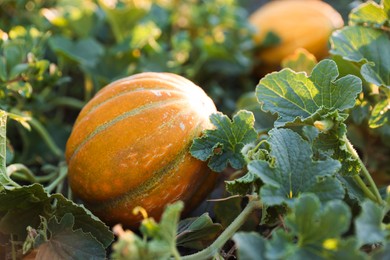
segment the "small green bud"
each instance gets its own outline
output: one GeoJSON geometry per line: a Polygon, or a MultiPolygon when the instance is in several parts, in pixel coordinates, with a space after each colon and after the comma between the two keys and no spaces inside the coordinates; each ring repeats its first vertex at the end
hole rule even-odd
{"type": "Polygon", "coordinates": [[[334,125],[334,122],[332,120],[328,119],[324,119],[324,120],[315,121],[314,124],[315,127],[322,132],[326,132],[332,129],[334,125]]]}

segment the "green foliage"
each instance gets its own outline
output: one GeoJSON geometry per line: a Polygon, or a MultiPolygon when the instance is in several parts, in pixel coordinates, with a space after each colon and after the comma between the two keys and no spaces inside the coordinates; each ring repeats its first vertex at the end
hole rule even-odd
{"type": "Polygon", "coordinates": [[[294,71],[305,71],[309,76],[311,72],[317,63],[317,60],[315,56],[308,52],[304,49],[297,49],[294,53],[293,55],[288,56],[282,60],[282,64],[281,64],[283,68],[289,68],[293,70],[294,71]]]}
{"type": "MultiPolygon", "coordinates": [[[[57,223],[66,223],[71,238],[83,245],[82,239],[90,240],[85,234],[91,233],[94,240],[85,244],[85,250],[92,250],[93,242],[102,244],[99,248],[108,248],[113,238],[107,227],[87,210],[77,204],[67,186],[64,152],[66,142],[77,115],[86,102],[100,89],[114,80],[143,71],[163,71],[181,74],[201,86],[214,98],[221,109],[230,113],[235,109],[235,100],[245,85],[252,66],[252,30],[248,24],[246,10],[232,0],[206,1],[201,0],[171,1],[127,1],[61,0],[39,1],[21,0],[17,1],[2,1],[0,5],[0,142],[0,199],[3,203],[0,215],[1,231],[12,243],[11,249],[18,252],[19,245],[24,241],[27,227],[36,230],[43,227],[43,219],[55,227],[57,223]],[[238,89],[240,82],[246,82],[238,89]],[[24,199],[23,204],[17,196],[24,199]],[[72,214],[64,218],[65,213],[72,214]]],[[[200,247],[206,237],[183,235],[183,245],[200,247]]],[[[58,240],[49,240],[39,248],[41,255],[58,240]]],[[[88,258],[76,246],[69,257],[88,258]]],[[[102,250],[96,250],[96,257],[102,257],[102,250]]],[[[215,233],[211,232],[207,239],[211,240],[215,233]]],[[[62,254],[61,247],[53,250],[62,254]]],[[[63,232],[58,236],[63,239],[63,232]]]]}
{"type": "Polygon", "coordinates": [[[195,139],[191,147],[191,153],[194,157],[204,161],[209,160],[208,166],[216,172],[221,172],[230,164],[233,168],[238,169],[242,168],[245,164],[245,160],[241,152],[241,151],[245,144],[248,144],[256,140],[257,134],[253,127],[254,123],[254,117],[252,113],[247,111],[240,111],[234,116],[232,121],[225,115],[219,113],[211,115],[210,118],[211,122],[216,126],[216,129],[210,130],[206,130],[201,138],[195,139]]]}
{"type": "Polygon", "coordinates": [[[366,3],[353,10],[350,15],[349,25],[332,35],[331,40],[332,48],[331,52],[335,55],[341,56],[343,60],[350,61],[355,66],[359,68],[363,79],[368,86],[365,91],[365,95],[371,95],[376,98],[367,99],[373,108],[370,113],[368,124],[370,128],[380,128],[380,134],[384,136],[388,136],[390,124],[389,122],[390,114],[388,107],[390,98],[390,84],[388,76],[390,72],[390,63],[388,58],[390,51],[386,46],[389,46],[390,42],[388,31],[390,22],[389,7],[389,2],[385,0],[379,5],[373,2],[366,3]]]}
{"type": "Polygon", "coordinates": [[[187,218],[179,222],[178,227],[176,239],[177,239],[176,245],[189,248],[200,249],[207,247],[207,245],[215,239],[222,229],[222,225],[213,222],[208,213],[205,213],[198,217],[187,218]]]}
{"type": "Polygon", "coordinates": [[[335,199],[342,199],[344,196],[344,190],[338,180],[334,177],[341,166],[339,162],[330,158],[320,161],[313,161],[313,155],[309,144],[305,141],[297,134],[290,130],[284,129],[270,131],[270,137],[268,141],[270,145],[270,155],[273,159],[271,163],[263,160],[253,160],[248,165],[249,172],[260,177],[264,184],[260,191],[260,196],[264,204],[271,206],[274,205],[279,205],[283,203],[291,205],[298,196],[303,193],[310,192],[315,194],[323,201],[335,199]]]}
{"type": "Polygon", "coordinates": [[[79,229],[75,230],[74,228],[75,220],[72,214],[66,213],[58,222],[55,216],[48,220],[42,219],[41,225],[39,229],[35,231],[31,230],[28,239],[33,243],[33,247],[39,249],[39,250],[36,256],[39,259],[58,259],[62,258],[75,259],[105,259],[106,252],[102,244],[98,243],[91,233],[86,233],[79,229]]]}
{"type": "Polygon", "coordinates": [[[24,238],[26,235],[26,228],[29,226],[33,228],[38,228],[42,220],[41,218],[50,219],[55,216],[60,218],[69,213],[73,215],[75,228],[81,229],[85,232],[90,232],[97,241],[95,241],[107,247],[112,241],[112,234],[106,225],[104,224],[89,211],[82,206],[74,203],[68,200],[61,194],[48,194],[39,183],[33,185],[14,188],[4,188],[0,194],[0,200],[1,204],[0,209],[0,225],[2,234],[13,234],[24,238]]]}
{"type": "Polygon", "coordinates": [[[361,205],[361,211],[360,215],[356,218],[355,223],[356,234],[358,239],[359,245],[363,245],[381,243],[386,244],[388,238],[390,234],[388,228],[382,223],[386,214],[386,209],[384,209],[374,203],[370,201],[364,201],[361,205]]]}
{"type": "Polygon", "coordinates": [[[183,202],[177,202],[168,206],[162,215],[161,220],[158,224],[152,219],[144,219],[140,228],[143,238],[138,236],[129,230],[125,231],[119,226],[116,227],[116,232],[119,237],[118,241],[113,246],[115,251],[112,255],[112,259],[170,259],[173,255],[177,260],[178,253],[176,247],[176,232],[178,225],[180,214],[183,208],[183,202]]]}
{"type": "Polygon", "coordinates": [[[276,112],[279,116],[275,123],[277,127],[292,123],[315,124],[313,123],[318,120],[326,119],[329,113],[335,111],[343,111],[354,106],[356,97],[361,90],[361,83],[360,79],[354,76],[350,75],[337,79],[339,74],[335,62],[328,60],[323,60],[315,66],[309,78],[305,73],[297,73],[288,69],[269,74],[260,80],[259,84],[256,89],[257,98],[262,105],[263,110],[276,112]]]}
{"type": "Polygon", "coordinates": [[[237,232],[233,237],[234,242],[236,243],[237,249],[237,255],[239,259],[244,260],[258,259],[260,260],[267,259],[265,256],[265,243],[266,245],[264,238],[262,237],[258,234],[254,232],[247,233],[241,232],[237,232]]]}
{"type": "MultiPolygon", "coordinates": [[[[389,201],[376,176],[386,177],[389,173],[390,135],[390,48],[390,0],[383,0],[380,4],[370,1],[359,5],[350,12],[346,26],[330,36],[330,58],[317,62],[310,54],[302,51],[285,59],[282,70],[268,74],[259,80],[254,74],[252,31],[242,2],[232,0],[136,1],[79,0],[13,1],[5,0],[0,5],[0,258],[15,259],[36,250],[38,258],[106,259],[109,251],[112,259],[212,259],[232,258],[245,259],[388,259],[390,255],[389,236],[389,201]],[[222,113],[213,114],[210,119],[215,127],[193,142],[191,153],[194,157],[207,162],[210,168],[221,174],[225,181],[225,192],[234,196],[215,201],[214,214],[204,213],[198,217],[182,218],[183,202],[168,205],[159,222],[145,216],[138,230],[124,230],[119,226],[112,227],[117,239],[113,245],[113,234],[108,227],[74,199],[67,188],[64,148],[75,118],[85,103],[102,87],[116,79],[143,71],[165,71],[183,75],[204,88],[222,113]]],[[[277,35],[270,33],[267,38],[267,44],[279,42],[277,35]]]]}
{"type": "Polygon", "coordinates": [[[322,208],[319,200],[315,196],[309,195],[304,195],[295,202],[292,213],[288,214],[286,218],[286,227],[291,231],[287,233],[277,230],[267,246],[267,251],[266,256],[270,259],[280,258],[297,259],[338,259],[345,255],[349,259],[364,259],[363,255],[358,249],[357,243],[353,239],[341,240],[341,235],[348,230],[351,219],[351,213],[347,205],[341,201],[329,201],[322,208]],[[297,238],[296,243],[292,242],[297,238]]]}

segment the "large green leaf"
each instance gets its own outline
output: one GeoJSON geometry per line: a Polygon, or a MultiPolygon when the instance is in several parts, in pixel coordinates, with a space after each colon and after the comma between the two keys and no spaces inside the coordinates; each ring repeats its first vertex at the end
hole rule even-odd
{"type": "Polygon", "coordinates": [[[367,244],[384,243],[386,242],[390,234],[390,231],[384,226],[383,221],[385,214],[384,209],[380,206],[371,201],[365,200],[361,205],[362,210],[360,214],[355,221],[355,229],[356,235],[360,245],[362,246],[367,244]]]}
{"type": "Polygon", "coordinates": [[[308,142],[304,140],[296,133],[288,129],[275,129],[270,132],[270,137],[268,141],[271,147],[270,155],[276,160],[273,165],[266,161],[259,160],[253,161],[248,164],[248,170],[259,177],[265,183],[260,190],[260,196],[265,204],[270,205],[277,205],[285,203],[291,206],[294,200],[301,194],[307,192],[311,192],[317,194],[321,200],[325,201],[333,199],[342,199],[344,196],[344,190],[340,182],[334,176],[342,165],[338,161],[328,158],[322,161],[313,161],[312,157],[313,153],[308,142]]]}
{"type": "Polygon", "coordinates": [[[99,0],[98,2],[100,6],[106,15],[109,24],[118,43],[122,41],[131,34],[131,29],[138,24],[142,17],[143,17],[149,13],[151,6],[151,1],[144,1],[140,2],[134,1],[127,1],[115,2],[104,0],[99,0]]]}
{"type": "Polygon", "coordinates": [[[389,123],[390,121],[390,99],[384,99],[386,100],[379,101],[374,107],[371,113],[371,116],[369,120],[369,124],[371,128],[377,128],[389,123]]]}
{"type": "Polygon", "coordinates": [[[290,232],[288,233],[280,229],[273,233],[273,237],[266,246],[267,251],[266,255],[268,259],[352,259],[364,259],[364,255],[359,250],[357,242],[353,239],[342,239],[342,236],[349,228],[351,220],[351,213],[347,204],[339,200],[333,200],[328,202],[322,206],[318,198],[312,194],[305,194],[296,200],[292,209],[285,219],[285,225],[290,232]]]}
{"type": "Polygon", "coordinates": [[[331,37],[331,42],[332,48],[331,53],[335,55],[340,55],[345,59],[353,62],[364,63],[361,67],[361,73],[363,77],[367,82],[372,83],[378,86],[384,86],[390,89],[390,79],[388,76],[390,73],[390,52],[390,39],[389,34],[381,30],[368,27],[358,26],[347,26],[342,29],[333,33],[331,37]]]}
{"type": "MultiPolygon", "coordinates": [[[[383,5],[378,4],[373,1],[369,1],[360,5],[356,8],[352,10],[349,16],[349,24],[358,24],[367,26],[371,26],[379,28],[385,24],[390,22],[388,13],[385,10],[383,5]]],[[[383,2],[389,2],[387,0],[383,2]]]]}
{"type": "Polygon", "coordinates": [[[246,233],[242,232],[237,232],[233,237],[234,242],[236,243],[238,259],[243,260],[260,260],[267,259],[265,256],[265,247],[266,241],[263,237],[258,234],[254,232],[250,232],[246,233]]]}
{"type": "Polygon", "coordinates": [[[71,213],[67,213],[58,222],[55,216],[49,219],[47,223],[43,220],[41,227],[43,229],[35,239],[36,242],[34,246],[39,250],[35,259],[81,259],[79,260],[88,259],[106,259],[106,252],[104,246],[100,243],[89,233],[83,232],[82,229],[74,229],[75,218],[71,213]]]}
{"type": "Polygon", "coordinates": [[[273,128],[274,122],[276,118],[275,116],[270,113],[267,113],[262,110],[260,105],[257,99],[254,91],[250,92],[248,92],[244,94],[237,100],[236,105],[236,109],[237,111],[241,110],[245,110],[250,111],[254,114],[255,119],[254,126],[257,131],[261,133],[262,132],[266,132],[273,128]]]}
{"type": "Polygon", "coordinates": [[[75,218],[75,228],[81,229],[85,232],[90,232],[103,246],[108,247],[111,243],[114,237],[108,227],[94,216],[82,206],[76,204],[66,199],[60,194],[55,194],[51,195],[46,192],[41,184],[32,184],[34,185],[20,187],[12,189],[6,189],[0,192],[0,230],[6,234],[14,234],[23,239],[26,235],[26,228],[30,226],[36,229],[41,221],[40,216],[48,219],[54,216],[61,218],[67,213],[71,213],[75,218]]]}
{"type": "Polygon", "coordinates": [[[289,55],[282,60],[281,64],[282,68],[289,68],[297,72],[306,72],[309,76],[316,64],[318,63],[316,57],[305,49],[301,48],[295,50],[293,54],[289,55]]]}
{"type": "Polygon", "coordinates": [[[260,81],[256,88],[256,93],[258,100],[262,105],[263,110],[278,114],[279,116],[275,123],[275,127],[280,127],[290,123],[299,123],[312,124],[317,120],[321,119],[321,116],[335,110],[342,111],[354,106],[357,94],[362,91],[361,80],[357,77],[350,75],[337,79],[338,75],[338,71],[336,63],[331,60],[323,60],[315,66],[309,78],[304,72],[297,73],[289,69],[284,69],[279,72],[270,73],[262,79],[260,81]]]}
{"type": "Polygon", "coordinates": [[[76,41],[72,41],[64,36],[55,36],[49,39],[49,44],[53,50],[57,55],[62,56],[70,60],[89,68],[95,66],[96,64],[104,53],[102,45],[92,38],[88,38],[76,41]]]}
{"type": "Polygon", "coordinates": [[[205,248],[212,241],[213,241],[222,230],[222,226],[219,224],[213,222],[208,213],[205,213],[198,217],[188,218],[183,220],[179,222],[177,234],[176,239],[177,240],[176,245],[186,247],[188,248],[201,249],[205,248]]]}
{"type": "Polygon", "coordinates": [[[242,110],[233,116],[232,122],[226,115],[220,113],[212,114],[210,117],[211,122],[215,125],[216,129],[208,130],[204,131],[203,136],[194,140],[190,150],[192,155],[193,156],[203,161],[209,160],[208,166],[216,172],[221,172],[230,164],[233,168],[238,169],[244,167],[246,163],[241,151],[245,144],[251,143],[256,140],[257,134],[254,128],[254,114],[248,111],[242,110]]]}

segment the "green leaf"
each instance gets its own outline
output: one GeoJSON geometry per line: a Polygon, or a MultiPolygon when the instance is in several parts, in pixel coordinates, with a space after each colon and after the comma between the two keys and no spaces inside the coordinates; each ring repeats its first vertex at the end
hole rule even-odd
{"type": "Polygon", "coordinates": [[[360,5],[356,8],[352,10],[349,16],[349,23],[353,25],[357,25],[372,26],[378,28],[379,28],[387,22],[390,22],[388,14],[387,14],[382,5],[380,5],[372,1],[370,1],[360,5]]]}
{"type": "Polygon", "coordinates": [[[342,199],[344,196],[344,190],[341,184],[334,176],[342,165],[337,161],[329,158],[321,161],[313,161],[312,157],[313,153],[308,142],[304,140],[296,133],[288,129],[273,129],[270,133],[269,143],[271,148],[270,154],[275,160],[273,165],[266,161],[259,160],[248,163],[248,170],[259,177],[265,183],[260,190],[260,196],[265,204],[270,205],[279,205],[285,203],[291,206],[294,200],[301,194],[307,192],[315,193],[323,201],[334,199],[342,199]]]}
{"type": "Polygon", "coordinates": [[[260,105],[257,99],[254,90],[253,92],[249,92],[244,94],[237,100],[236,105],[236,109],[237,111],[241,110],[245,110],[250,111],[254,114],[255,120],[254,125],[255,129],[259,132],[266,132],[273,128],[274,122],[276,119],[276,117],[270,113],[267,113],[262,110],[260,105]]]}
{"type": "Polygon", "coordinates": [[[63,36],[54,36],[49,39],[49,44],[53,51],[57,53],[57,55],[63,56],[86,67],[92,67],[96,65],[100,58],[104,53],[104,49],[96,40],[92,38],[88,38],[76,41],[72,41],[67,38],[63,36]]]}
{"type": "Polygon", "coordinates": [[[159,225],[159,229],[156,238],[163,241],[163,242],[167,244],[172,251],[177,249],[176,248],[176,237],[177,229],[180,218],[180,214],[184,207],[184,203],[179,201],[175,203],[168,206],[162,215],[159,225]]]}
{"type": "Polygon", "coordinates": [[[390,52],[390,48],[387,47],[390,45],[390,39],[387,33],[383,32],[383,31],[371,28],[358,26],[347,26],[342,29],[332,34],[331,41],[332,48],[331,53],[335,55],[340,55],[346,60],[359,63],[364,63],[361,67],[361,73],[363,77],[367,82],[372,83],[378,86],[384,86],[390,89],[390,79],[388,76],[390,73],[390,52]]]}
{"type": "Polygon", "coordinates": [[[317,61],[316,57],[305,49],[300,48],[296,50],[295,50],[293,54],[289,55],[283,59],[281,63],[283,69],[284,68],[289,68],[297,72],[305,72],[309,75],[317,63],[317,61]]]}
{"type": "Polygon", "coordinates": [[[321,209],[320,201],[315,197],[311,195],[303,195],[294,206],[293,214],[288,215],[286,218],[286,225],[290,228],[293,233],[298,235],[299,239],[298,243],[307,245],[321,243],[328,238],[337,238],[347,231],[348,231],[351,219],[351,213],[349,207],[342,201],[333,200],[326,203],[323,209],[321,209]]]}
{"type": "Polygon", "coordinates": [[[388,243],[386,243],[386,244],[375,251],[372,255],[372,259],[375,260],[385,260],[390,258],[390,244],[388,243]]]}
{"type": "Polygon", "coordinates": [[[337,111],[335,115],[329,115],[333,122],[337,122],[337,126],[332,128],[329,132],[320,132],[318,136],[314,141],[313,146],[316,150],[320,152],[324,152],[333,158],[341,162],[341,168],[339,171],[340,175],[347,176],[357,174],[361,171],[361,166],[359,162],[350,151],[347,146],[347,140],[346,136],[347,132],[347,126],[341,122],[345,120],[343,115],[339,115],[337,111]]]}
{"type": "Polygon", "coordinates": [[[221,172],[230,164],[233,168],[238,169],[244,167],[246,163],[241,151],[245,144],[251,143],[256,140],[257,134],[254,128],[254,117],[252,112],[242,110],[233,116],[232,122],[227,116],[220,113],[211,114],[210,119],[216,128],[216,129],[204,131],[203,136],[194,140],[190,150],[192,156],[203,161],[209,160],[208,164],[211,169],[217,172],[221,172]]]}
{"type": "Polygon", "coordinates": [[[12,189],[6,189],[0,192],[0,230],[6,234],[15,234],[21,237],[26,237],[26,228],[29,226],[34,227],[38,227],[40,222],[40,216],[47,218],[52,214],[51,201],[48,196],[44,191],[42,186],[38,184],[33,184],[33,185],[12,189]]]}
{"type": "Polygon", "coordinates": [[[75,218],[75,228],[81,229],[85,232],[90,232],[100,243],[106,247],[112,243],[113,235],[105,224],[92,215],[88,210],[66,199],[60,194],[55,194],[51,195],[47,193],[40,184],[31,184],[33,185],[10,189],[6,189],[0,192],[0,228],[4,234],[14,234],[24,238],[26,235],[26,228],[30,226],[36,229],[39,225],[41,216],[49,220],[53,216],[61,218],[67,213],[72,213],[75,218]]]}
{"type": "Polygon", "coordinates": [[[376,103],[371,113],[371,117],[369,119],[369,126],[372,128],[377,128],[382,126],[390,122],[390,99],[385,99],[376,103]]]}
{"type": "Polygon", "coordinates": [[[359,251],[359,247],[354,239],[341,240],[342,236],[349,228],[351,220],[351,213],[347,204],[340,200],[332,200],[321,206],[320,200],[312,194],[304,194],[295,201],[290,213],[286,216],[285,225],[290,232],[287,233],[281,229],[275,231],[272,238],[266,246],[267,252],[266,256],[270,259],[349,259],[364,259],[364,255],[359,251]]]}
{"type": "Polygon", "coordinates": [[[381,2],[383,6],[386,13],[387,13],[388,17],[390,17],[390,1],[388,0],[382,0],[381,2]]]}
{"type": "Polygon", "coordinates": [[[20,63],[22,64],[18,64],[11,68],[9,75],[9,78],[12,79],[16,78],[16,77],[25,72],[29,69],[29,64],[25,63],[20,63]]]}
{"type": "Polygon", "coordinates": [[[315,121],[320,119],[322,115],[336,110],[341,111],[353,107],[355,103],[356,95],[362,91],[361,81],[358,77],[350,75],[337,79],[338,75],[338,71],[336,63],[331,60],[321,60],[314,68],[309,78],[304,72],[297,73],[289,69],[284,69],[279,72],[275,72],[267,75],[260,81],[256,88],[256,93],[258,100],[262,105],[263,110],[278,114],[279,116],[275,123],[275,127],[280,127],[290,123],[295,123],[300,122],[311,125],[315,121]]]}
{"type": "Polygon", "coordinates": [[[360,246],[368,244],[381,243],[385,243],[390,234],[389,230],[384,227],[383,220],[385,214],[384,209],[380,206],[371,201],[365,200],[361,205],[361,212],[355,221],[355,230],[358,241],[360,246]]]}
{"type": "Polygon", "coordinates": [[[24,55],[24,51],[20,49],[22,48],[16,44],[8,44],[4,46],[3,45],[3,49],[4,55],[8,70],[9,71],[15,66],[18,64],[23,63],[24,55]]]}
{"type": "Polygon", "coordinates": [[[260,187],[261,182],[259,177],[251,172],[247,172],[244,176],[241,177],[231,181],[226,181],[226,189],[232,194],[237,194],[245,196],[245,195],[250,194],[251,194],[255,187],[260,187]]]}
{"type": "Polygon", "coordinates": [[[351,176],[344,176],[338,175],[337,177],[342,184],[346,191],[350,199],[351,199],[359,203],[361,203],[366,197],[366,196],[362,190],[357,184],[351,176]]]}
{"type": "MultiPolygon", "coordinates": [[[[225,229],[242,211],[242,208],[243,198],[239,197],[234,197],[226,199],[216,202],[214,207],[213,210],[215,215],[216,221],[222,225],[225,229]]],[[[222,197],[225,197],[225,194],[223,194],[222,197]]]]}
{"type": "Polygon", "coordinates": [[[217,236],[222,230],[222,226],[217,223],[213,223],[212,219],[210,218],[208,213],[205,213],[198,217],[188,218],[183,220],[179,222],[177,234],[176,239],[177,240],[176,245],[200,250],[204,248],[210,244],[217,236]]]}
{"type": "Polygon", "coordinates": [[[117,42],[123,41],[130,33],[132,28],[150,11],[151,5],[151,1],[145,1],[141,3],[138,3],[134,1],[129,1],[116,3],[112,3],[109,1],[103,0],[99,0],[98,2],[100,6],[107,16],[107,19],[114,33],[117,42]]]}
{"type": "Polygon", "coordinates": [[[6,62],[6,61],[5,57],[1,56],[0,57],[0,80],[2,81],[6,81],[8,77],[6,62]]]}
{"type": "Polygon", "coordinates": [[[47,223],[47,228],[43,228],[47,231],[48,240],[44,241],[46,239],[39,237],[44,235],[40,233],[36,239],[37,243],[38,251],[36,258],[39,259],[106,259],[106,251],[102,244],[97,241],[90,233],[86,233],[79,229],[75,230],[74,225],[75,217],[70,213],[66,213],[58,223],[56,216],[52,216],[47,223]]]}
{"type": "Polygon", "coordinates": [[[296,249],[293,240],[292,236],[286,232],[280,229],[278,229],[274,231],[272,235],[272,239],[266,244],[266,259],[291,259],[292,255],[294,254],[296,249]]]}
{"type": "Polygon", "coordinates": [[[264,238],[257,233],[253,232],[243,233],[245,232],[239,232],[233,235],[233,240],[236,245],[237,249],[237,253],[238,259],[243,260],[258,260],[267,259],[265,256],[265,246],[266,242],[264,238]]]}
{"type": "Polygon", "coordinates": [[[65,214],[70,213],[75,217],[74,226],[75,229],[82,229],[83,232],[90,233],[106,248],[113,242],[113,235],[108,226],[95,216],[87,209],[82,205],[77,204],[74,202],[66,198],[61,194],[57,193],[50,196],[52,199],[56,201],[55,215],[59,218],[63,217],[65,214]]]}
{"type": "Polygon", "coordinates": [[[67,34],[71,33],[78,38],[85,38],[93,34],[96,29],[98,20],[96,18],[99,14],[97,9],[97,5],[94,4],[94,1],[89,0],[85,1],[77,0],[73,1],[61,0],[56,2],[56,7],[48,9],[44,8],[41,13],[50,23],[59,28],[63,30],[63,34],[67,34]]]}
{"type": "Polygon", "coordinates": [[[150,46],[155,47],[159,50],[159,47],[156,41],[160,36],[162,32],[161,31],[159,27],[154,23],[154,22],[150,21],[146,23],[137,24],[134,29],[132,35],[130,43],[131,47],[135,49],[140,49],[144,47],[149,44],[150,46]]]}

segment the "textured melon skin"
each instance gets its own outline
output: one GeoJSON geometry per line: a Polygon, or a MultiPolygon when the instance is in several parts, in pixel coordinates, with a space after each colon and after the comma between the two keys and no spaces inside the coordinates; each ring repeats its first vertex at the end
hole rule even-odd
{"type": "Polygon", "coordinates": [[[80,112],[66,146],[66,157],[69,169],[68,178],[73,193],[85,203],[86,207],[108,224],[121,223],[126,226],[134,226],[141,218],[132,214],[132,209],[137,206],[145,208],[149,215],[158,220],[166,204],[182,199],[186,203],[186,213],[197,206],[213,188],[217,177],[215,173],[211,172],[205,163],[192,157],[189,152],[189,148],[194,138],[200,136],[203,130],[213,128],[208,117],[216,111],[215,105],[202,89],[183,77],[174,74],[146,72],[134,75],[114,82],[103,88],[80,112]]]}
{"type": "Polygon", "coordinates": [[[261,44],[269,31],[277,34],[281,41],[278,45],[263,49],[258,52],[258,59],[272,70],[279,66],[283,58],[291,54],[298,48],[304,48],[317,57],[317,59],[322,59],[328,55],[328,41],[331,34],[334,30],[342,27],[344,23],[341,15],[327,3],[317,0],[273,0],[262,6],[250,15],[249,21],[257,30],[254,39],[256,43],[261,44]]]}

